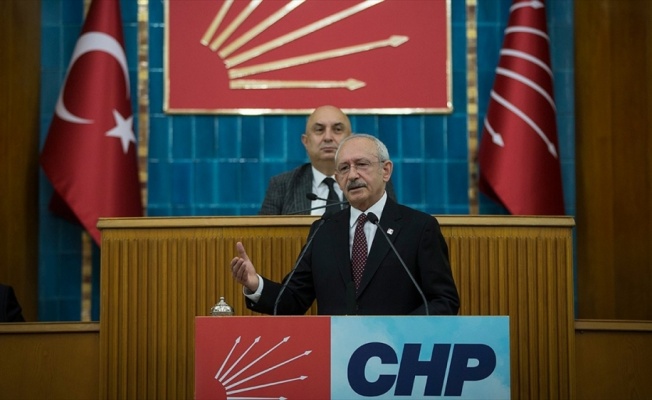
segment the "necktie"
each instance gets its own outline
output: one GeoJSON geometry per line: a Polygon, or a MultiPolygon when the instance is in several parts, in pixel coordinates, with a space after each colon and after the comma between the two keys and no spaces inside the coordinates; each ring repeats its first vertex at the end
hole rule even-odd
{"type": "Polygon", "coordinates": [[[364,269],[367,259],[367,240],[364,231],[364,226],[367,221],[367,216],[363,212],[358,218],[355,230],[354,239],[352,247],[352,255],[351,259],[352,265],[352,273],[356,289],[358,290],[364,269]]]}
{"type": "Polygon", "coordinates": [[[337,194],[334,187],[335,180],[330,177],[326,177],[323,181],[328,187],[329,190],[327,200],[327,205],[332,204],[325,208],[324,216],[326,216],[331,214],[341,209],[339,205],[334,205],[334,203],[340,202],[339,196],[337,194]]]}

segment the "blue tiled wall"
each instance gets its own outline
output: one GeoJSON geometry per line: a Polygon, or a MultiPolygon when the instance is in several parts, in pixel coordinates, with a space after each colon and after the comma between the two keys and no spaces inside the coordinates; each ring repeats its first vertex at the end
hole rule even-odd
{"type": "MultiPolygon", "coordinates": [[[[234,116],[168,115],[163,113],[163,85],[164,1],[149,0],[149,150],[147,215],[152,216],[226,215],[252,215],[257,213],[270,177],[307,161],[300,139],[306,116],[234,116]]],[[[469,214],[468,179],[466,29],[466,6],[464,0],[451,0],[452,27],[453,113],[448,115],[372,116],[351,116],[354,131],[375,134],[385,142],[395,163],[394,184],[400,202],[432,214],[469,214]]],[[[79,228],[51,215],[46,208],[53,189],[41,173],[40,184],[39,320],[79,320],[81,301],[81,232],[79,228]]],[[[566,0],[547,1],[548,22],[551,39],[560,146],[567,213],[573,215],[575,211],[573,16],[573,2],[566,0]]],[[[83,0],[42,0],[41,144],[44,141],[68,62],[83,22],[83,0]]],[[[477,0],[479,114],[480,124],[485,113],[511,0],[477,0]]],[[[123,23],[133,93],[137,93],[137,1],[121,0],[123,23]]],[[[99,249],[94,246],[93,295],[92,319],[99,319],[99,249]]],[[[479,206],[482,214],[505,213],[500,207],[483,197],[479,206]]]]}

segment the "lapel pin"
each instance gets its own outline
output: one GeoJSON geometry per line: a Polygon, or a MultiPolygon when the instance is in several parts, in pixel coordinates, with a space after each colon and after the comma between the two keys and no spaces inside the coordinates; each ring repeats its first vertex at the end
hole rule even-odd
{"type": "Polygon", "coordinates": [[[387,232],[390,236],[391,235],[393,234],[394,230],[390,228],[387,230],[387,232]]]}

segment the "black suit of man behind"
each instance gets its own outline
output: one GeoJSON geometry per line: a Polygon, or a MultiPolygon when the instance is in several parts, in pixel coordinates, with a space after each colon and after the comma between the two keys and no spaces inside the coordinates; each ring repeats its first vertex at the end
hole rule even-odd
{"type": "Polygon", "coordinates": [[[22,309],[11,286],[0,284],[0,322],[24,322],[25,320],[22,313],[22,309]]]}

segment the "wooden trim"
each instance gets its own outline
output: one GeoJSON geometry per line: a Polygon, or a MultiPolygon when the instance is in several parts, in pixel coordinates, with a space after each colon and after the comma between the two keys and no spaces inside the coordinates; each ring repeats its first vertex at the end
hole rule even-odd
{"type": "Polygon", "coordinates": [[[631,331],[635,331],[652,332],[652,321],[643,321],[609,320],[575,320],[575,331],[618,331],[622,332],[631,331]]]}
{"type": "MultiPolygon", "coordinates": [[[[99,230],[106,229],[139,228],[145,229],[150,228],[178,228],[248,226],[308,226],[318,218],[314,216],[262,216],[206,217],[152,217],[130,218],[101,218],[98,223],[99,230]]],[[[533,226],[546,227],[575,227],[575,222],[572,217],[563,216],[555,217],[533,216],[492,216],[488,215],[476,216],[450,216],[435,216],[441,226],[482,226],[505,227],[529,227],[533,226]]]]}
{"type": "Polygon", "coordinates": [[[99,332],[100,328],[99,323],[95,322],[81,323],[69,323],[47,322],[42,323],[8,323],[0,324],[0,335],[9,333],[13,334],[18,333],[64,333],[87,332],[99,332]]]}

